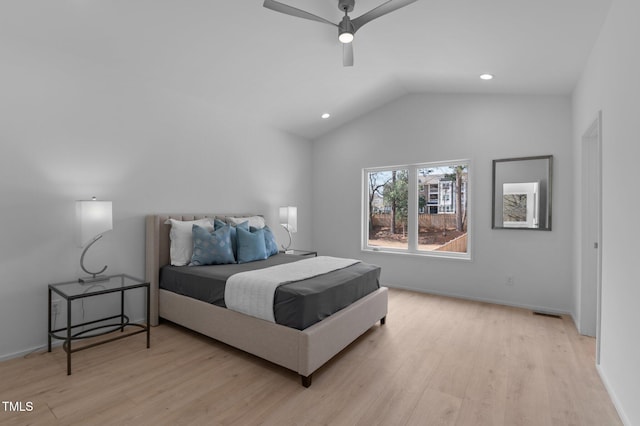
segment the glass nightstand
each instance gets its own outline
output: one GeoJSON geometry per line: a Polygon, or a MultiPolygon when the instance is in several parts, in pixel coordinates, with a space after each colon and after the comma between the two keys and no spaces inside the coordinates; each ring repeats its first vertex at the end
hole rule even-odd
{"type": "Polygon", "coordinates": [[[305,250],[289,249],[291,250],[281,251],[280,252],[288,255],[292,255],[306,257],[317,257],[317,251],[309,251],[305,250]]]}
{"type": "Polygon", "coordinates": [[[150,287],[148,282],[123,274],[110,276],[102,281],[90,283],[81,283],[76,280],[48,285],[48,351],[51,352],[52,338],[64,340],[63,348],[67,354],[67,374],[71,375],[71,353],[137,334],[147,332],[146,340],[147,348],[150,348],[150,287]],[[116,292],[120,292],[120,310],[118,314],[90,321],[74,324],[72,318],[72,301],[116,292]],[[129,318],[124,311],[124,292],[139,288],[146,289],[146,324],[131,323],[129,318]],[[63,328],[52,329],[52,296],[53,292],[66,301],[66,324],[63,328]],[[125,327],[139,327],[140,330],[91,343],[77,348],[72,348],[73,341],[99,336],[119,331],[124,333],[125,327]],[[82,330],[73,332],[78,328],[82,330]]]}

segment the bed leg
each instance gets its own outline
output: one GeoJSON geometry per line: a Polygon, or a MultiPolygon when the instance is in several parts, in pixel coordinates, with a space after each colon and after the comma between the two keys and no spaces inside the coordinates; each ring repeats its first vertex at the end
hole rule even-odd
{"type": "Polygon", "coordinates": [[[306,376],[300,375],[301,379],[302,386],[303,386],[306,388],[310,387],[312,382],[312,375],[306,376]]]}
{"type": "Polygon", "coordinates": [[[386,316],[380,319],[380,325],[385,325],[386,321],[386,316]]]}

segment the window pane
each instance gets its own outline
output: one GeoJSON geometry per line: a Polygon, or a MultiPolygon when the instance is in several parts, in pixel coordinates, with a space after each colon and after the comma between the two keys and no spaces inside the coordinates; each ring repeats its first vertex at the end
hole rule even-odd
{"type": "Polygon", "coordinates": [[[441,165],[430,167],[421,167],[417,169],[418,207],[418,251],[434,251],[467,253],[468,249],[467,238],[467,201],[466,192],[468,177],[468,166],[465,162],[461,164],[441,165]]]}
{"type": "Polygon", "coordinates": [[[367,245],[372,248],[401,249],[407,250],[408,246],[407,229],[408,207],[408,170],[404,169],[367,172],[369,212],[367,245]]]}

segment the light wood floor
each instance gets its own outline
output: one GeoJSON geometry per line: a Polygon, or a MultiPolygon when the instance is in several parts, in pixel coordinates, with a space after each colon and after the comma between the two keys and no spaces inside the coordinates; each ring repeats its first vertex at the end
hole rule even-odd
{"type": "Polygon", "coordinates": [[[59,348],[0,363],[0,401],[32,401],[33,412],[7,413],[0,404],[0,424],[69,425],[160,425],[187,424],[210,425],[325,425],[617,425],[621,423],[594,367],[594,339],[579,336],[570,318],[557,319],[533,315],[530,311],[391,289],[387,325],[376,326],[314,374],[312,387],[303,389],[296,374],[212,340],[167,323],[153,329],[150,350],[145,348],[145,335],[139,335],[73,354],[73,375],[66,376],[65,353],[59,348]]]}

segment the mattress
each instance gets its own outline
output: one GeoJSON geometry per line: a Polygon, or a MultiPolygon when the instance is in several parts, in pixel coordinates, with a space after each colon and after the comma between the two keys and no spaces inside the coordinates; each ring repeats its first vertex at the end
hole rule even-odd
{"type": "MultiPolygon", "coordinates": [[[[318,322],[379,288],[380,267],[360,262],[345,268],[315,277],[279,286],[274,297],[274,314],[276,323],[289,327],[302,330],[318,322]]],[[[160,272],[160,288],[222,307],[226,307],[224,301],[224,291],[226,280],[233,274],[301,260],[300,256],[281,254],[277,254],[265,260],[241,264],[182,267],[164,266],[160,272]]]]}

